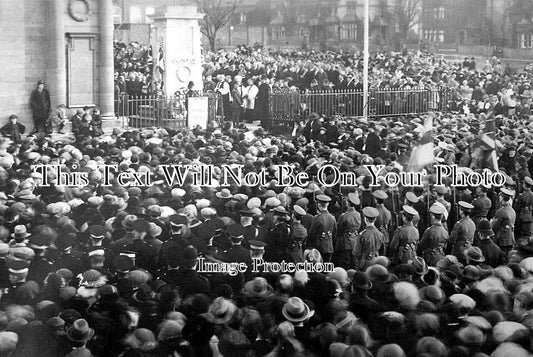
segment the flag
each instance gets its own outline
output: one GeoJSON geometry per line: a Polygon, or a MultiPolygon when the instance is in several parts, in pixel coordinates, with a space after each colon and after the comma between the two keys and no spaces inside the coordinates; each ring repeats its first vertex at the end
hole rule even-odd
{"type": "Polygon", "coordinates": [[[419,127],[414,130],[418,132],[421,138],[419,145],[414,148],[411,154],[409,165],[409,172],[417,171],[421,170],[424,166],[431,164],[434,160],[434,154],[433,149],[434,149],[432,137],[433,133],[433,115],[428,115],[424,121],[424,125],[419,127]]]}
{"type": "Polygon", "coordinates": [[[484,131],[480,138],[483,155],[481,166],[483,168],[488,168],[494,171],[498,171],[498,163],[496,150],[497,146],[495,136],[496,129],[494,113],[491,111],[487,117],[485,121],[484,131]]]}

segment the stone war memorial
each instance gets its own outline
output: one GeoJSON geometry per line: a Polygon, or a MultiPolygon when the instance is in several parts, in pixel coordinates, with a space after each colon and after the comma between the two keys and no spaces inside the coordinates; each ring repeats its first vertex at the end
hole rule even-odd
{"type": "Polygon", "coordinates": [[[33,123],[29,102],[30,94],[39,80],[43,80],[50,94],[51,108],[64,103],[69,109],[98,106],[105,121],[114,118],[113,95],[113,33],[112,0],[26,0],[24,1],[0,1],[0,26],[2,34],[0,41],[4,49],[1,64],[4,73],[1,80],[0,101],[3,116],[18,115],[21,122],[31,130],[33,123]]]}
{"type": "MultiPolygon", "coordinates": [[[[0,63],[3,71],[0,93],[0,123],[5,123],[10,115],[16,114],[29,133],[33,128],[32,112],[30,108],[30,96],[40,80],[44,81],[45,87],[50,92],[51,110],[64,103],[71,115],[77,108],[96,107],[100,108],[104,129],[119,126],[114,113],[113,0],[25,0],[23,1],[0,1],[0,39],[3,51],[0,63]]],[[[165,6],[157,9],[153,16],[155,27],[151,43],[155,50],[161,46],[167,68],[163,81],[165,93],[172,93],[193,81],[199,90],[202,86],[201,47],[201,36],[198,20],[202,18],[194,6],[165,6]]]]}

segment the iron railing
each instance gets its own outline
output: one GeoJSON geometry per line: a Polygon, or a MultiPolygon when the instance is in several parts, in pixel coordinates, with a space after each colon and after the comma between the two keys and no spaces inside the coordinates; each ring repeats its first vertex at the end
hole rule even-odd
{"type": "MultiPolygon", "coordinates": [[[[363,115],[363,92],[354,90],[317,91],[302,92],[285,88],[273,88],[270,97],[270,114],[273,126],[280,125],[292,126],[295,120],[303,120],[311,113],[315,112],[324,116],[330,116],[355,117],[363,115]]],[[[433,111],[449,111],[454,103],[453,91],[443,87],[434,89],[414,88],[402,90],[392,89],[375,89],[369,90],[368,109],[369,116],[379,117],[386,116],[399,116],[413,114],[421,114],[433,111]]]]}
{"type": "MultiPolygon", "coordinates": [[[[179,92],[172,96],[154,95],[156,96],[132,96],[122,92],[115,100],[115,112],[117,117],[121,119],[123,128],[138,128],[153,127],[180,128],[188,126],[187,115],[187,96],[179,92]]],[[[208,92],[198,92],[193,96],[204,96],[208,97],[208,121],[217,120],[221,124],[223,116],[223,107],[221,97],[216,93],[210,91],[208,92]]]]}

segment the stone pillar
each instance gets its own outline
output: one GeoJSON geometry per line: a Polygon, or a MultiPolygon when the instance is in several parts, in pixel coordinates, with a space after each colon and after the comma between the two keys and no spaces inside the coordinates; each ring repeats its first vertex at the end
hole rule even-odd
{"type": "Polygon", "coordinates": [[[114,69],[113,38],[114,27],[113,18],[113,9],[112,0],[99,0],[99,27],[100,31],[99,48],[99,105],[103,119],[115,119],[114,106],[114,69]]]}
{"type": "Polygon", "coordinates": [[[46,84],[51,96],[51,103],[53,108],[60,104],[66,104],[67,94],[66,62],[65,47],[64,19],[66,8],[66,4],[64,0],[53,0],[49,2],[50,6],[50,39],[49,66],[47,72],[47,79],[46,84]]]}
{"type": "Polygon", "coordinates": [[[198,22],[205,15],[198,13],[196,6],[165,6],[157,9],[153,16],[155,27],[155,35],[152,41],[152,47],[154,51],[154,59],[158,58],[156,54],[160,45],[162,44],[164,64],[165,62],[164,85],[163,91],[167,95],[172,95],[178,90],[188,86],[189,81],[194,81],[196,91],[203,89],[202,67],[201,56],[201,34],[198,22]]]}

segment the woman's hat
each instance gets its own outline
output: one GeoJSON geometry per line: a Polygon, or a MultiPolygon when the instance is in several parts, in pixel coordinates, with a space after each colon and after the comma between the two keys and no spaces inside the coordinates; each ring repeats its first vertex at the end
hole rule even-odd
{"type": "Polygon", "coordinates": [[[282,309],[282,314],[288,321],[293,322],[300,322],[304,321],[310,317],[310,309],[308,305],[301,299],[297,297],[290,297],[284,305],[282,309]]]}
{"type": "Polygon", "coordinates": [[[470,247],[464,251],[465,256],[471,261],[476,262],[484,262],[485,258],[480,248],[478,247],[470,247]]]}
{"type": "Polygon", "coordinates": [[[216,324],[224,324],[230,321],[237,309],[236,305],[231,301],[222,297],[217,297],[213,302],[209,308],[209,312],[214,318],[213,322],[216,324]]]}
{"type": "Polygon", "coordinates": [[[272,294],[273,289],[271,285],[267,282],[265,278],[261,277],[257,277],[252,280],[247,282],[244,286],[242,293],[248,297],[255,297],[257,298],[266,297],[272,294]]]}
{"type": "Polygon", "coordinates": [[[68,339],[74,342],[85,342],[92,338],[95,332],[94,329],[90,328],[87,321],[84,319],[77,319],[67,331],[67,335],[68,339]]]}

